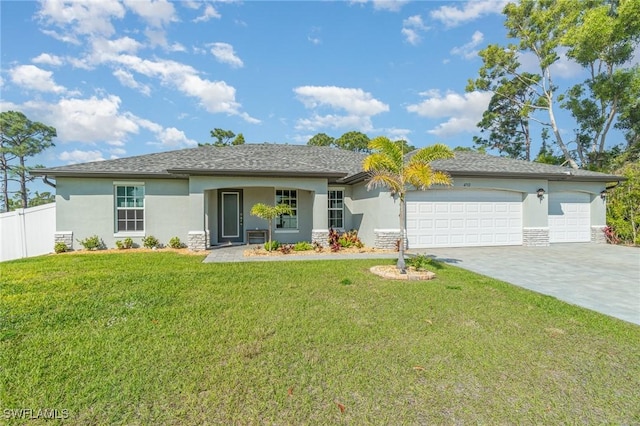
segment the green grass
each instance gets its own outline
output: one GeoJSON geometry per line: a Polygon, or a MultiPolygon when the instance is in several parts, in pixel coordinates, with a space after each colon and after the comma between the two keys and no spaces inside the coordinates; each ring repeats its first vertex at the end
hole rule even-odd
{"type": "Polygon", "coordinates": [[[0,418],[12,424],[24,424],[24,418],[10,418],[7,409],[68,409],[68,424],[476,424],[640,423],[640,327],[617,320],[444,264],[433,282],[405,282],[385,280],[369,273],[367,268],[390,260],[279,262],[232,264],[202,264],[199,256],[135,253],[57,255],[0,264],[0,418]]]}

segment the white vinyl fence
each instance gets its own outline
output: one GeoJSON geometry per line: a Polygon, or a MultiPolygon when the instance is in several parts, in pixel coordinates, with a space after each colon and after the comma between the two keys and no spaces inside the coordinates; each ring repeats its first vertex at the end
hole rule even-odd
{"type": "Polygon", "coordinates": [[[56,216],[55,203],[43,205],[0,214],[0,261],[36,256],[53,252],[54,248],[54,236],[56,229],[56,216]]]}

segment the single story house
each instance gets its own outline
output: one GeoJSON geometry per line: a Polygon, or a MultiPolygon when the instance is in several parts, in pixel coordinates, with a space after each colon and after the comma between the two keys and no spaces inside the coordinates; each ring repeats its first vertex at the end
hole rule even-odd
{"type": "MultiPolygon", "coordinates": [[[[34,170],[32,174],[56,179],[56,240],[73,247],[76,241],[97,234],[109,248],[128,236],[140,245],[142,237],[152,235],[165,244],[173,237],[178,237],[192,249],[203,250],[221,244],[253,242],[268,223],[249,214],[254,203],[288,204],[294,213],[275,219],[273,238],[281,242],[315,241],[326,242],[329,227],[347,230],[356,229],[365,245],[383,248],[394,248],[400,237],[398,202],[384,189],[366,190],[367,174],[361,168],[366,154],[326,147],[277,144],[247,144],[227,147],[206,146],[118,159],[34,170]]],[[[622,179],[618,176],[468,152],[456,152],[455,158],[431,163],[435,168],[449,172],[455,182],[449,187],[434,187],[426,191],[410,191],[407,196],[407,239],[409,248],[510,245],[546,245],[557,242],[603,242],[606,223],[606,186],[622,179]]]]}

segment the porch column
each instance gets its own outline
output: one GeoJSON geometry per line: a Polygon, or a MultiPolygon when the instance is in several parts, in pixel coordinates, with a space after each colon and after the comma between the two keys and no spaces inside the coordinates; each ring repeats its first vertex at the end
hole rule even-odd
{"type": "Polygon", "coordinates": [[[326,189],[314,191],[313,208],[312,242],[318,241],[317,242],[324,246],[328,245],[328,197],[326,189]]]}
{"type": "Polygon", "coordinates": [[[205,221],[205,212],[204,193],[190,193],[189,198],[189,224],[188,245],[189,249],[196,251],[201,250],[205,250],[207,247],[207,239],[205,221]]]}

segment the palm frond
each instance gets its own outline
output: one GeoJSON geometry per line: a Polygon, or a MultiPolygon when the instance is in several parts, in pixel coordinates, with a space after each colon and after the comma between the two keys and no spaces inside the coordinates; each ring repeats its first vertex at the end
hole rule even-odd
{"type": "Polygon", "coordinates": [[[390,158],[386,155],[382,153],[373,153],[365,158],[363,162],[363,168],[365,171],[384,170],[396,172],[399,170],[396,163],[390,158]]]}
{"type": "Polygon", "coordinates": [[[454,152],[447,146],[443,144],[438,143],[418,150],[411,158],[408,163],[429,163],[436,160],[450,159],[455,157],[454,152]]]}
{"type": "Polygon", "coordinates": [[[369,178],[367,184],[367,190],[382,187],[388,188],[393,194],[401,193],[404,187],[404,183],[400,180],[400,176],[394,173],[384,170],[374,170],[369,173],[369,178]]]}
{"type": "Polygon", "coordinates": [[[421,163],[411,163],[404,169],[406,182],[411,185],[420,190],[424,190],[429,188],[433,185],[440,184],[449,185],[453,182],[447,173],[439,171],[434,171],[431,166],[432,165],[421,163]]]}
{"type": "Polygon", "coordinates": [[[396,170],[401,170],[403,163],[403,156],[401,148],[396,144],[387,138],[388,137],[381,136],[373,139],[369,142],[368,148],[375,153],[380,154],[387,157],[391,160],[389,164],[393,163],[396,170]]]}

